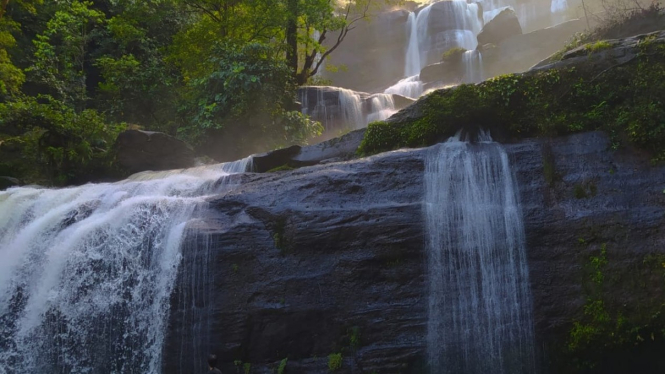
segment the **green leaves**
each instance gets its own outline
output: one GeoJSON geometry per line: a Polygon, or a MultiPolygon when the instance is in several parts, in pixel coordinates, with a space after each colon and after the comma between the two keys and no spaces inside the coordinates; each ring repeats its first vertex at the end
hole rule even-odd
{"type": "Polygon", "coordinates": [[[27,71],[32,73],[35,80],[53,89],[59,100],[80,110],[85,108],[88,98],[86,90],[86,63],[89,59],[88,52],[89,45],[95,37],[95,26],[104,22],[105,18],[104,13],[91,9],[92,2],[72,0],[59,9],[47,23],[45,31],[32,40],[36,49],[34,63],[27,71]]]}

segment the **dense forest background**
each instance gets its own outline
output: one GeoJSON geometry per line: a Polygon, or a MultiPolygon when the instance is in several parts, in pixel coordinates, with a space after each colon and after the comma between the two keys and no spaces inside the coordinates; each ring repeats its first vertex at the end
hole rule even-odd
{"type": "Polygon", "coordinates": [[[372,13],[389,4],[390,0],[358,0],[341,2],[333,0],[0,0],[0,174],[18,177],[30,183],[61,185],[99,179],[113,174],[112,145],[118,133],[128,128],[162,131],[195,145],[201,155],[213,150],[219,162],[289,144],[298,144],[321,132],[321,126],[302,115],[295,104],[295,92],[298,85],[314,83],[326,57],[344,40],[358,22],[366,22],[372,13]]]}

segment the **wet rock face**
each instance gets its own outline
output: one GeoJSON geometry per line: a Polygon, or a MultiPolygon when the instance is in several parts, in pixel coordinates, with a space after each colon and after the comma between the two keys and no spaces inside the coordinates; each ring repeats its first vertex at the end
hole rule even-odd
{"type": "MultiPolygon", "coordinates": [[[[328,373],[329,354],[342,353],[341,373],[388,372],[416,373],[423,369],[427,318],[426,255],[424,250],[423,193],[423,161],[429,149],[396,151],[354,161],[313,166],[286,172],[232,176],[230,191],[210,199],[211,209],[203,219],[191,225],[173,298],[168,342],[164,354],[166,374],[205,369],[204,355],[212,351],[220,356],[222,371],[235,372],[234,362],[251,363],[252,373],[270,373],[288,356],[288,373],[328,373]]],[[[665,222],[664,168],[651,167],[646,157],[630,151],[611,151],[608,137],[601,133],[589,133],[555,139],[528,140],[506,146],[519,187],[526,234],[537,343],[542,365],[551,367],[554,355],[564,345],[573,321],[580,318],[586,298],[583,282],[585,265],[602,243],[607,243],[608,271],[618,274],[641,264],[646,253],[664,253],[665,234],[660,229],[665,222]]],[[[621,290],[612,295],[615,303],[638,303],[643,294],[621,290]]],[[[644,292],[659,292],[661,286],[648,284],[644,292]]]]}

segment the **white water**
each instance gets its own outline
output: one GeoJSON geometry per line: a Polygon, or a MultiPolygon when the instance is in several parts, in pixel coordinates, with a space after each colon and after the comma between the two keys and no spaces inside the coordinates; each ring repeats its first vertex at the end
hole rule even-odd
{"type": "Polygon", "coordinates": [[[478,4],[474,3],[470,3],[470,4],[463,0],[454,0],[450,2],[453,4],[453,8],[455,24],[455,46],[470,50],[475,50],[477,46],[477,35],[482,30],[483,24],[483,20],[478,17],[478,4]]]}
{"type": "Polygon", "coordinates": [[[53,373],[161,373],[163,347],[170,306],[169,300],[182,256],[181,247],[188,223],[206,207],[205,197],[230,187],[224,177],[249,165],[247,161],[203,167],[178,171],[138,174],[125,181],[111,184],[93,184],[63,189],[15,188],[0,193],[0,373],[46,372],[53,373]]]}
{"type": "Polygon", "coordinates": [[[479,51],[475,50],[470,50],[465,52],[462,56],[462,62],[464,66],[465,73],[464,82],[467,83],[478,83],[484,80],[484,72],[482,60],[482,55],[479,51]]]}
{"type": "Polygon", "coordinates": [[[416,99],[422,95],[424,88],[423,82],[419,80],[419,75],[415,75],[403,79],[394,85],[385,90],[384,93],[389,94],[396,94],[411,98],[416,99]]]}
{"type": "MultiPolygon", "coordinates": [[[[408,41],[405,59],[405,77],[384,91],[389,94],[397,94],[411,98],[418,98],[423,94],[424,88],[423,82],[419,78],[420,71],[428,64],[431,57],[429,51],[433,48],[433,43],[447,46],[451,48],[459,47],[474,51],[477,46],[477,35],[483,27],[483,20],[478,17],[478,4],[467,2],[463,0],[450,0],[445,2],[449,7],[450,12],[445,15],[447,20],[455,27],[437,35],[434,42],[429,34],[429,24],[432,8],[436,2],[430,4],[421,9],[418,13],[410,12],[406,24],[406,30],[408,37],[408,41]]],[[[482,60],[474,57],[473,62],[464,60],[466,67],[471,68],[482,69],[482,60]],[[476,63],[480,61],[480,66],[476,63]]],[[[474,82],[478,82],[477,77],[482,77],[482,70],[470,72],[466,76],[471,76],[474,82]]]]}
{"type": "Polygon", "coordinates": [[[386,119],[396,113],[394,101],[392,95],[386,94],[374,94],[369,100],[370,109],[366,119],[366,123],[368,124],[375,121],[381,121],[386,119]]]}
{"type": "Polygon", "coordinates": [[[336,87],[332,89],[336,95],[329,91],[324,92],[325,87],[321,87],[317,89],[317,95],[316,102],[313,109],[309,111],[310,106],[307,91],[303,90],[300,93],[300,99],[303,105],[303,113],[308,115],[313,119],[322,122],[326,131],[334,131],[346,129],[353,130],[366,127],[368,123],[378,120],[382,120],[387,118],[396,112],[393,97],[389,94],[380,93],[374,94],[368,97],[364,94],[351,90],[336,87]],[[338,100],[334,100],[335,96],[338,100]]]}
{"type": "Polygon", "coordinates": [[[419,74],[421,69],[420,60],[419,44],[417,30],[417,21],[415,12],[410,12],[406,24],[406,30],[408,37],[408,41],[406,54],[405,73],[405,77],[414,76],[419,74]]]}
{"type": "Polygon", "coordinates": [[[428,252],[429,286],[428,361],[432,373],[499,374],[530,374],[535,372],[533,328],[523,225],[516,182],[510,168],[508,157],[501,145],[491,142],[487,135],[484,140],[474,145],[455,138],[434,148],[426,159],[425,185],[426,244],[428,252]]]}

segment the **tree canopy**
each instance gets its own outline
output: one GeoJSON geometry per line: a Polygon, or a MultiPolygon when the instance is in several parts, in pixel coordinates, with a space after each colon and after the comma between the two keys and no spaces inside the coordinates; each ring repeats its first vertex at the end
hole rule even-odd
{"type": "Polygon", "coordinates": [[[325,58],[341,44],[352,29],[379,7],[396,0],[32,0],[0,0],[0,175],[8,175],[43,184],[64,184],[95,179],[94,174],[112,175],[113,143],[118,132],[129,127],[169,133],[195,145],[200,153],[222,161],[243,157],[250,153],[293,144],[302,144],[321,132],[321,126],[301,115],[295,102],[297,86],[307,84],[323,65],[325,58]]]}

